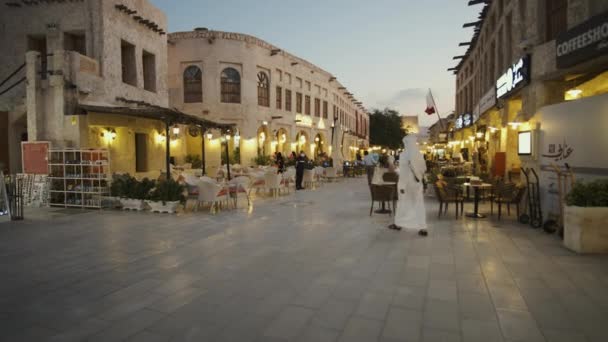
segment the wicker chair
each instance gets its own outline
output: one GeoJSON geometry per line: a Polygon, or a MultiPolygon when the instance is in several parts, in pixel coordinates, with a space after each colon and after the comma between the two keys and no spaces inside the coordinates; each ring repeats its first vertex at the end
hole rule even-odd
{"type": "Polygon", "coordinates": [[[456,186],[452,186],[445,184],[441,182],[437,182],[433,185],[435,190],[437,199],[438,199],[440,205],[439,206],[438,217],[441,217],[442,212],[447,214],[449,203],[455,203],[455,210],[456,218],[458,218],[459,212],[459,203],[460,205],[460,213],[462,216],[464,204],[464,197],[461,188],[456,186]]]}
{"type": "Polygon", "coordinates": [[[389,204],[389,210],[392,201],[392,208],[395,209],[396,193],[396,186],[384,185],[380,185],[372,184],[370,187],[371,195],[371,199],[370,216],[372,216],[374,204],[374,202],[385,202],[389,204]]]}

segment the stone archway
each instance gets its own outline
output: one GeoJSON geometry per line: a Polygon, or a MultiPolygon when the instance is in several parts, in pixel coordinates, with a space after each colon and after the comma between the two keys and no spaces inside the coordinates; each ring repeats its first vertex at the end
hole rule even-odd
{"type": "Polygon", "coordinates": [[[271,146],[272,138],[269,134],[268,127],[265,125],[263,125],[258,128],[256,135],[256,140],[258,148],[257,155],[269,155],[274,151],[271,151],[271,146]]]}
{"type": "Polygon", "coordinates": [[[310,140],[309,135],[307,132],[303,131],[299,131],[296,136],[294,143],[296,147],[298,153],[301,151],[308,152],[308,150],[306,147],[310,140]]]}
{"type": "Polygon", "coordinates": [[[289,137],[289,133],[286,129],[282,128],[279,128],[276,132],[273,138],[273,152],[279,152],[283,155],[285,156],[287,154],[291,152],[289,142],[290,141],[289,137]]]}
{"type": "Polygon", "coordinates": [[[315,157],[321,156],[323,154],[327,152],[327,141],[324,134],[322,132],[318,132],[315,136],[314,141],[315,153],[315,157]]]}

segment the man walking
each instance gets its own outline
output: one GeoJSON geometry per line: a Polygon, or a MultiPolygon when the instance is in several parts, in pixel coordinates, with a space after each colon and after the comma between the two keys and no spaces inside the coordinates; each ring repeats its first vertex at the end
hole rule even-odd
{"type": "Polygon", "coordinates": [[[368,151],[364,151],[363,165],[365,166],[368,181],[368,185],[372,186],[371,185],[374,173],[375,163],[373,157],[368,151]]]}

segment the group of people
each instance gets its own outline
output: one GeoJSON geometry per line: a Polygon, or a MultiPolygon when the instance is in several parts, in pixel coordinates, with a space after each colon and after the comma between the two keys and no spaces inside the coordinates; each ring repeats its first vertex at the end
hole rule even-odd
{"type": "MultiPolygon", "coordinates": [[[[281,152],[275,152],[273,159],[273,164],[277,167],[277,171],[279,174],[285,172],[287,164],[295,165],[296,173],[296,190],[300,190],[304,189],[303,184],[302,186],[304,171],[306,168],[311,166],[311,161],[303,150],[298,154],[294,151],[287,157],[287,161],[281,152]]],[[[333,162],[332,158],[325,153],[321,153],[318,157],[318,161],[320,165],[324,167],[328,167],[332,166],[333,162]]]]}

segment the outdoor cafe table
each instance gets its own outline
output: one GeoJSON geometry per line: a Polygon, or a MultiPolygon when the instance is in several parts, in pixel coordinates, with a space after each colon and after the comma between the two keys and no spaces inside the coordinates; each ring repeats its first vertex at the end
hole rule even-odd
{"type": "Polygon", "coordinates": [[[471,183],[467,182],[462,185],[467,188],[474,188],[474,212],[465,214],[466,216],[471,218],[478,219],[487,217],[483,214],[480,214],[478,209],[479,205],[480,195],[480,190],[492,189],[492,185],[487,183],[471,183]]]}

